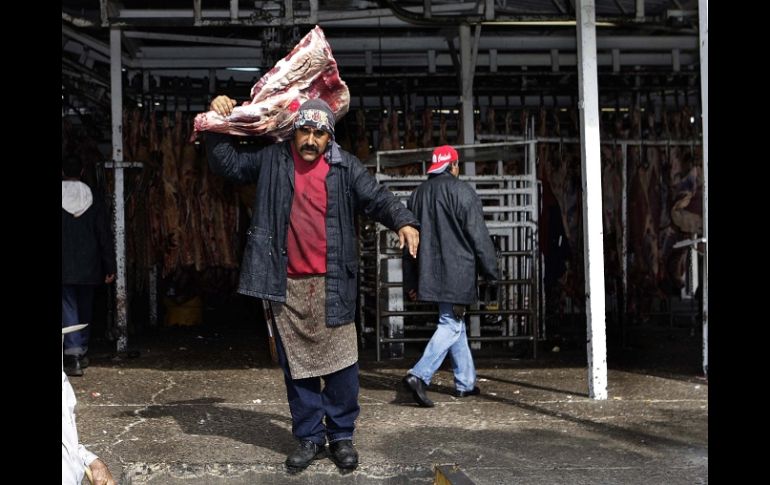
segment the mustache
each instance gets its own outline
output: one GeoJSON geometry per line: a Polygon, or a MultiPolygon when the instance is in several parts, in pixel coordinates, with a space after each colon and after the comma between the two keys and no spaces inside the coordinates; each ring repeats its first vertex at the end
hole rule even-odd
{"type": "Polygon", "coordinates": [[[314,145],[308,144],[303,144],[300,149],[300,151],[311,151],[315,153],[318,153],[319,151],[318,147],[314,145]]]}

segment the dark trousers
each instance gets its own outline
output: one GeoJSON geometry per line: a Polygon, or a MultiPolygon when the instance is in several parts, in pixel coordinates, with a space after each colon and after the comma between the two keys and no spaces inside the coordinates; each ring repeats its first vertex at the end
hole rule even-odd
{"type": "Polygon", "coordinates": [[[352,439],[356,420],[360,410],[358,399],[359,388],[358,363],[352,365],[328,375],[301,379],[292,379],[279,333],[274,331],[279,362],[283,370],[290,410],[292,417],[292,433],[298,440],[310,440],[322,446],[328,439],[329,443],[341,440],[352,439]],[[323,390],[321,384],[322,378],[324,382],[323,390]]]}
{"type": "MultiPolygon", "coordinates": [[[[94,293],[95,289],[95,285],[66,285],[62,284],[62,327],[80,324],[88,324],[92,323],[94,293]]],[[[90,326],[78,331],[64,335],[64,354],[81,356],[87,353],[90,333],[90,326]]]]}

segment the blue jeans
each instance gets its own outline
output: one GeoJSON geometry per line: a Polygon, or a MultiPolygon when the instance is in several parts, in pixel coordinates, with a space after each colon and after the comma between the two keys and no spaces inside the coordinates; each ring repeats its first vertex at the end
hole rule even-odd
{"type": "MultiPolygon", "coordinates": [[[[62,285],[62,328],[68,326],[84,323],[92,323],[94,292],[95,288],[93,285],[62,285]]],[[[90,326],[82,330],[64,335],[64,355],[71,355],[82,356],[87,353],[90,333],[90,326]]]]}
{"type": "Polygon", "coordinates": [[[476,373],[472,355],[468,343],[464,319],[457,319],[453,310],[453,303],[438,303],[439,315],[438,326],[428,344],[421,358],[408,373],[419,378],[429,385],[432,377],[439,368],[448,353],[450,353],[453,361],[453,370],[456,389],[460,391],[469,391],[473,389],[476,381],[476,373]]]}
{"type": "Polygon", "coordinates": [[[292,380],[288,363],[279,334],[273,327],[280,364],[284,372],[284,377],[292,420],[292,433],[298,440],[309,440],[319,445],[324,445],[328,439],[329,443],[341,440],[352,440],[355,427],[355,421],[361,408],[358,403],[359,383],[359,368],[357,363],[325,376],[292,380]],[[326,383],[321,390],[321,379],[326,383]]]}

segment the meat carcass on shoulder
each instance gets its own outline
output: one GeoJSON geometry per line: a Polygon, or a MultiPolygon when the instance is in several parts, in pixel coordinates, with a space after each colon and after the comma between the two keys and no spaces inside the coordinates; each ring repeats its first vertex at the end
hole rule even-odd
{"type": "Polygon", "coordinates": [[[333,111],[337,121],[348,111],[350,99],[348,87],[341,79],[330,47],[320,27],[316,26],[281,60],[252,87],[250,100],[234,108],[230,116],[223,117],[212,111],[199,114],[195,117],[193,139],[202,131],[211,131],[243,136],[269,136],[278,141],[288,138],[293,128],[299,106],[306,100],[320,98],[327,102],[333,111]]]}

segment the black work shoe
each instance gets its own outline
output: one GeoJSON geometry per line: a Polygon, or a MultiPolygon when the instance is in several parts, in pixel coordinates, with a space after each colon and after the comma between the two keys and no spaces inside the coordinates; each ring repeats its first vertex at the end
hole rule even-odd
{"type": "Polygon", "coordinates": [[[83,376],[83,369],[81,365],[80,359],[74,355],[64,355],[63,360],[63,365],[64,371],[67,376],[83,376]]]}
{"type": "Polygon", "coordinates": [[[351,440],[341,440],[330,443],[329,448],[331,453],[331,457],[334,462],[339,468],[347,470],[354,470],[358,465],[358,454],[353,445],[351,440]]]}
{"type": "Polygon", "coordinates": [[[326,457],[326,450],[325,445],[320,445],[308,440],[302,440],[294,451],[288,455],[285,462],[286,466],[290,473],[298,472],[303,470],[308,467],[313,460],[317,460],[326,457]]]}
{"type": "Polygon", "coordinates": [[[480,388],[477,386],[473,386],[475,387],[471,390],[467,391],[463,391],[455,390],[454,395],[456,397],[461,398],[480,394],[480,388]]]}
{"type": "Polygon", "coordinates": [[[434,403],[427,397],[425,383],[419,378],[410,374],[406,374],[408,375],[402,380],[406,388],[412,391],[413,398],[421,407],[433,407],[434,403]]]}

